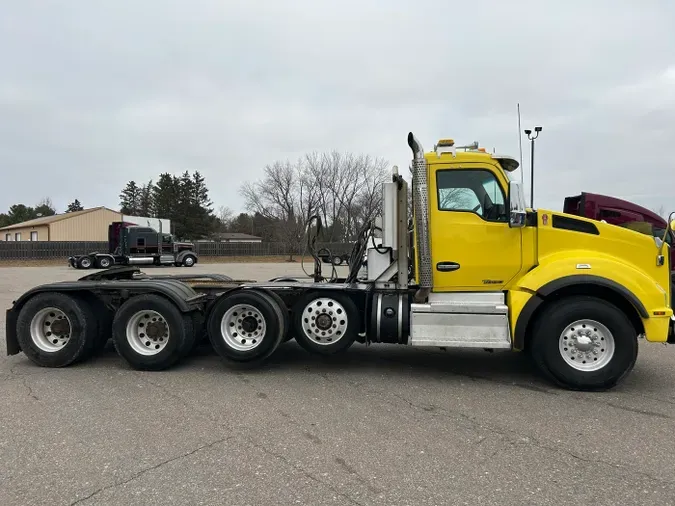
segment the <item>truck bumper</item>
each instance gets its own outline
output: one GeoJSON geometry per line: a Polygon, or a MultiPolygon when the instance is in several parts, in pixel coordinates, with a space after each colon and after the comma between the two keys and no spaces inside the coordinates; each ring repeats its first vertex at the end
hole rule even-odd
{"type": "Polygon", "coordinates": [[[17,313],[12,309],[6,310],[6,324],[5,328],[7,356],[16,355],[22,351],[17,338],[16,326],[17,324],[17,313]]]}

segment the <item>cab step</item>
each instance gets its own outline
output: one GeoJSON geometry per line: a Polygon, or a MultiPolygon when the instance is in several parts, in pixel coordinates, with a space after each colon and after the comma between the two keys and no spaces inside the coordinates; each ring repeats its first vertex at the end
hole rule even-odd
{"type": "Polygon", "coordinates": [[[409,344],[413,346],[422,346],[460,348],[510,349],[512,345],[508,316],[508,308],[505,302],[505,294],[501,292],[463,292],[447,294],[430,294],[428,302],[420,304],[412,304],[411,309],[410,332],[409,344]]]}

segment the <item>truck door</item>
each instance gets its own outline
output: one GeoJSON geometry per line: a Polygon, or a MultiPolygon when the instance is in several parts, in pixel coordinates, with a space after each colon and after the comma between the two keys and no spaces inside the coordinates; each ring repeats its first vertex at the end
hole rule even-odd
{"type": "Polygon", "coordinates": [[[503,187],[508,187],[505,179],[500,180],[489,165],[462,164],[462,168],[447,168],[431,166],[429,185],[430,233],[434,291],[499,291],[521,270],[522,261],[521,228],[509,228],[505,191],[503,187]]]}

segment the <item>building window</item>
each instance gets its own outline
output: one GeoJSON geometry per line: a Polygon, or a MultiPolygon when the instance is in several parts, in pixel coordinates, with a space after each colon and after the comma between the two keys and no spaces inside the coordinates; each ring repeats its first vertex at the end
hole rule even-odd
{"type": "Polygon", "coordinates": [[[9,241],[8,242],[12,240],[11,237],[11,233],[6,233],[5,236],[5,241],[9,241]]]}
{"type": "Polygon", "coordinates": [[[15,241],[21,241],[21,233],[15,233],[15,241]]]}
{"type": "Polygon", "coordinates": [[[38,239],[38,232],[36,231],[31,231],[30,234],[30,240],[33,241],[37,241],[38,239]]]}

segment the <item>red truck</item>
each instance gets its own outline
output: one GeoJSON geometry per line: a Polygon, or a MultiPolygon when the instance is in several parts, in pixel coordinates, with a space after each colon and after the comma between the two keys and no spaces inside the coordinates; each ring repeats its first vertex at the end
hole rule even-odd
{"type": "Polygon", "coordinates": [[[565,198],[563,212],[596,220],[624,227],[657,237],[662,238],[667,229],[666,241],[671,248],[670,253],[670,261],[671,271],[675,266],[675,250],[672,246],[675,242],[675,235],[668,226],[667,221],[656,213],[633,203],[613,197],[585,192],[578,195],[565,198]]]}

